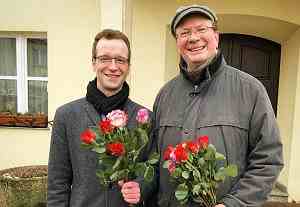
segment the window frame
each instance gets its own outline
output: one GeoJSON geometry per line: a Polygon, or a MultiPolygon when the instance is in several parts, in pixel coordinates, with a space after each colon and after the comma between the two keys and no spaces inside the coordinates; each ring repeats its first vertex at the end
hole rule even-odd
{"type": "MultiPolygon", "coordinates": [[[[46,34],[42,33],[36,34],[31,33],[27,34],[15,34],[12,32],[5,34],[4,35],[1,31],[0,34],[0,38],[14,38],[16,41],[16,76],[1,76],[0,74],[0,80],[16,80],[17,84],[17,112],[20,113],[24,113],[28,112],[28,108],[29,108],[28,104],[29,100],[28,93],[28,81],[44,81],[48,83],[48,71],[47,72],[47,77],[34,77],[28,76],[27,53],[27,39],[42,39],[47,40],[47,52],[48,50],[48,40],[46,34]]],[[[48,65],[47,64],[47,69],[48,69],[48,65]]],[[[48,60],[48,56],[47,54],[47,58],[48,60]]]]}

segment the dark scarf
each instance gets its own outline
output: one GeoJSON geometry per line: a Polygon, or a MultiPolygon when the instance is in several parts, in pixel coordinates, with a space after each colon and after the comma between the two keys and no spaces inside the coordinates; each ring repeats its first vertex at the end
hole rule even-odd
{"type": "Polygon", "coordinates": [[[198,85],[204,80],[208,78],[215,73],[220,66],[222,61],[222,55],[220,51],[218,51],[216,55],[206,67],[200,70],[192,72],[189,72],[187,68],[187,64],[183,59],[181,56],[180,61],[180,65],[179,63],[180,70],[183,75],[187,80],[191,81],[194,85],[198,85]]]}
{"type": "Polygon", "coordinates": [[[112,96],[108,97],[101,91],[97,88],[97,79],[95,78],[94,80],[89,82],[87,89],[86,100],[93,105],[96,110],[99,114],[99,115],[103,114],[105,115],[111,111],[117,109],[123,109],[125,104],[128,99],[129,93],[129,87],[127,83],[125,81],[124,83],[121,90],[116,94],[112,96]]]}

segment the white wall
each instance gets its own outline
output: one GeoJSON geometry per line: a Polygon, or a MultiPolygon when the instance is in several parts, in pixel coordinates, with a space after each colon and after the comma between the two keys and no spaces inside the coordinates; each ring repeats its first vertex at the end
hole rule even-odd
{"type": "MultiPolygon", "coordinates": [[[[95,35],[100,29],[100,17],[99,0],[66,0],[62,1],[58,0],[29,0],[23,1],[11,0],[9,1],[1,1],[0,14],[0,33],[11,33],[18,32],[23,33],[27,31],[47,34],[48,44],[48,88],[49,110],[49,119],[51,120],[57,107],[69,101],[85,95],[86,86],[89,80],[94,77],[90,64],[91,60],[91,52],[92,42],[95,35]]],[[[10,128],[0,127],[0,169],[24,165],[41,164],[47,164],[48,159],[50,135],[50,129],[10,128]]]]}

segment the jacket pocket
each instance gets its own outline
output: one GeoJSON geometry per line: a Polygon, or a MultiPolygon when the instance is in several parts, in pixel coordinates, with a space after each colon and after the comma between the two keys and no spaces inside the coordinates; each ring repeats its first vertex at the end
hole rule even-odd
{"type": "Polygon", "coordinates": [[[220,183],[218,192],[217,193],[217,197],[220,198],[230,191],[231,186],[233,186],[244,172],[246,167],[247,159],[249,138],[248,134],[249,128],[249,124],[240,121],[231,117],[220,117],[215,120],[207,121],[209,120],[198,122],[197,127],[198,133],[201,135],[207,135],[209,138],[209,143],[215,145],[217,152],[222,153],[226,158],[226,162],[218,162],[218,168],[226,164],[235,164],[238,168],[238,175],[233,178],[227,178],[224,183],[220,183]]]}
{"type": "Polygon", "coordinates": [[[164,150],[167,146],[168,145],[174,145],[181,141],[181,137],[180,135],[182,132],[182,125],[179,121],[175,120],[161,119],[158,127],[156,130],[157,136],[159,138],[158,143],[158,149],[160,150],[164,150]]]}

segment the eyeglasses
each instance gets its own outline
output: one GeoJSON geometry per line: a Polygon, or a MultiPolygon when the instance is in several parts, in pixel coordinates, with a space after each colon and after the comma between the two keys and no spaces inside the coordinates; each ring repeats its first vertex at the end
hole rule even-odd
{"type": "Polygon", "coordinates": [[[191,30],[187,29],[182,30],[184,31],[179,32],[176,34],[177,38],[182,38],[182,39],[186,38],[191,37],[191,36],[193,33],[197,36],[201,36],[199,35],[207,33],[209,29],[213,29],[216,27],[212,26],[200,26],[202,27],[198,27],[194,29],[194,32],[191,28],[191,30]]]}
{"type": "Polygon", "coordinates": [[[119,65],[123,65],[128,64],[128,59],[123,57],[117,57],[101,56],[97,56],[99,57],[94,57],[95,64],[96,63],[107,64],[111,64],[113,61],[114,59],[115,64],[119,65]]]}

